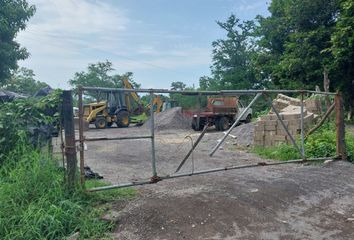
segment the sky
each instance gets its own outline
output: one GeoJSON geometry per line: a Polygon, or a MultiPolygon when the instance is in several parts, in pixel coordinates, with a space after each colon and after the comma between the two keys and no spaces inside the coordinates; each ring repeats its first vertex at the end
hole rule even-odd
{"type": "Polygon", "coordinates": [[[89,64],[107,60],[112,62],[115,70],[112,74],[117,73],[133,72],[135,81],[141,84],[142,88],[170,88],[171,83],[175,81],[182,81],[188,85],[198,87],[199,77],[210,75],[210,67],[212,60],[212,49],[211,44],[215,39],[225,38],[225,33],[217,26],[216,21],[224,21],[233,13],[242,20],[251,20],[257,15],[268,16],[267,10],[268,4],[266,0],[109,0],[102,1],[86,0],[28,0],[28,2],[35,5],[37,9],[36,13],[29,21],[26,29],[18,34],[17,41],[31,53],[29,58],[18,63],[21,66],[33,69],[37,80],[45,82],[53,87],[66,89],[70,88],[67,81],[74,77],[75,72],[85,71],[89,64]]]}

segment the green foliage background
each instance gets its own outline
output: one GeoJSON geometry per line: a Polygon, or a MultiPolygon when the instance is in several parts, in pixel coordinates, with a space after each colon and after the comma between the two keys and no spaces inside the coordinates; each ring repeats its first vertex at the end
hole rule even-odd
{"type": "MultiPolygon", "coordinates": [[[[307,158],[330,157],[335,156],[336,152],[336,138],[335,127],[333,121],[323,126],[318,130],[307,138],[305,142],[305,150],[307,158]]],[[[292,145],[285,144],[281,144],[273,147],[254,147],[253,151],[259,155],[265,158],[281,160],[285,160],[300,159],[301,157],[299,153],[292,145]]],[[[346,141],[348,160],[354,162],[354,136],[347,132],[346,137],[346,141]]]]}

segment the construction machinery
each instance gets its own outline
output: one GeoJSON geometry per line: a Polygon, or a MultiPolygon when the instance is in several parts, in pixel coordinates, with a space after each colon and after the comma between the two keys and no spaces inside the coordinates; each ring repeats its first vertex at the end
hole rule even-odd
{"type": "Polygon", "coordinates": [[[106,93],[105,101],[99,101],[94,103],[86,104],[83,107],[84,113],[84,117],[87,122],[95,124],[95,127],[101,129],[112,126],[115,122],[118,127],[128,127],[130,123],[130,110],[127,104],[126,97],[124,93],[117,92],[113,93],[106,93]]]}
{"type": "MultiPolygon", "coordinates": [[[[237,97],[210,97],[208,99],[207,106],[205,111],[199,112],[193,115],[192,127],[195,131],[199,131],[203,129],[206,124],[210,126],[215,125],[216,130],[220,131],[224,131],[228,129],[232,125],[239,115],[244,109],[244,107],[237,97]]],[[[242,121],[247,123],[251,121],[252,115],[252,109],[249,109],[243,116],[241,120],[242,121]]]]}
{"type": "MultiPolygon", "coordinates": [[[[102,96],[102,93],[97,96],[97,102],[83,105],[84,112],[84,116],[85,120],[91,124],[95,124],[95,127],[99,129],[103,129],[107,127],[110,127],[114,124],[121,128],[124,127],[128,127],[132,123],[139,125],[144,124],[142,119],[134,117],[144,114],[149,115],[151,106],[150,105],[144,106],[139,96],[136,92],[104,92],[102,96]],[[101,101],[98,99],[102,99],[101,101]]],[[[163,103],[160,96],[154,96],[153,105],[154,112],[158,113],[161,112],[163,103]]],[[[134,89],[133,85],[129,81],[128,79],[123,79],[122,82],[124,88],[129,89],[134,89]]]]}

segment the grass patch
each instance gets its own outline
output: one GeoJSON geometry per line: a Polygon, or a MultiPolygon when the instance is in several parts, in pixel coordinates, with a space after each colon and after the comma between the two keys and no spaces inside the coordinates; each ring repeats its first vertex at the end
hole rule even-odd
{"type": "MultiPolygon", "coordinates": [[[[5,159],[3,164],[0,169],[0,239],[62,239],[79,231],[80,233],[80,239],[101,239],[107,237],[107,233],[114,227],[113,223],[102,221],[99,217],[103,214],[102,204],[108,203],[114,200],[134,197],[135,193],[133,189],[121,189],[95,193],[87,193],[82,190],[78,190],[72,194],[68,194],[63,185],[63,171],[56,165],[55,161],[28,146],[24,144],[16,147],[14,151],[5,159]]],[[[106,184],[97,181],[88,181],[86,185],[92,187],[106,184]]]]}
{"type": "MultiPolygon", "coordinates": [[[[305,142],[305,148],[307,158],[328,157],[335,156],[336,152],[336,136],[334,123],[328,123],[319,129],[319,130],[308,137],[305,142]]],[[[291,145],[285,144],[281,144],[277,146],[267,147],[255,147],[251,150],[263,158],[281,160],[285,160],[298,159],[302,157],[297,150],[291,145]]],[[[351,134],[347,133],[346,136],[346,140],[348,159],[354,163],[354,138],[351,134]]]]}

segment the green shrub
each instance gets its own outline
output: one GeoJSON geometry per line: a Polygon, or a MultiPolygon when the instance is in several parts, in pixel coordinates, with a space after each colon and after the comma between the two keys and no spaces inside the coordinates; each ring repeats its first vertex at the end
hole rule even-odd
{"type": "MultiPolygon", "coordinates": [[[[334,123],[327,123],[314,133],[307,138],[305,142],[305,150],[307,158],[327,157],[336,156],[336,136],[334,123]]],[[[253,151],[262,157],[271,159],[284,160],[298,159],[302,157],[297,150],[291,145],[285,144],[279,144],[281,145],[270,147],[254,147],[253,151]]],[[[347,133],[346,136],[346,142],[348,158],[349,160],[354,162],[354,136],[347,133]]],[[[299,139],[297,144],[300,146],[299,139]]]]}
{"type": "Polygon", "coordinates": [[[56,90],[51,94],[40,99],[35,98],[23,99],[18,99],[11,102],[0,103],[0,166],[3,159],[19,144],[26,140],[34,142],[39,141],[39,139],[33,139],[34,134],[31,134],[31,130],[46,125],[55,125],[59,119],[58,107],[60,103],[61,90],[56,90]]]}
{"type": "MultiPolygon", "coordinates": [[[[81,190],[79,190],[69,195],[65,190],[63,183],[63,171],[59,169],[54,161],[36,150],[24,144],[16,147],[16,149],[5,159],[4,164],[0,170],[0,239],[62,239],[80,230],[80,239],[100,239],[113,227],[112,223],[106,222],[99,219],[102,212],[98,206],[109,201],[134,196],[134,191],[130,189],[114,190],[107,192],[89,194],[81,190]]],[[[97,183],[90,181],[91,185],[97,183]]]]}

